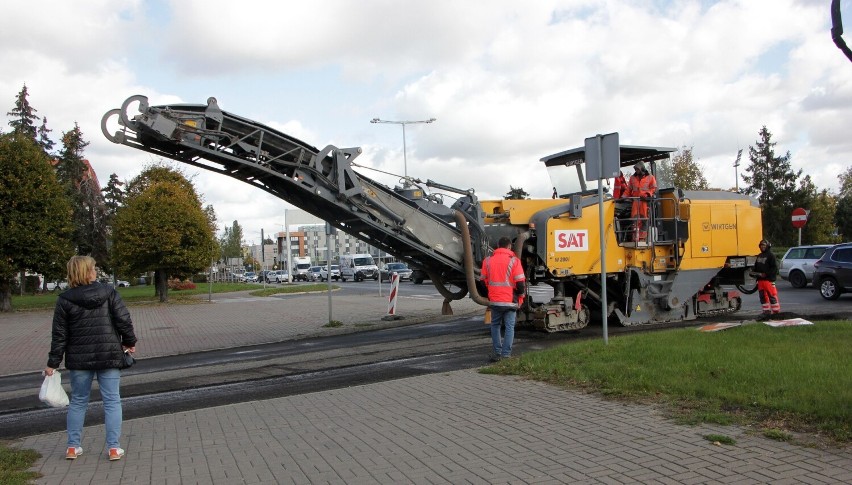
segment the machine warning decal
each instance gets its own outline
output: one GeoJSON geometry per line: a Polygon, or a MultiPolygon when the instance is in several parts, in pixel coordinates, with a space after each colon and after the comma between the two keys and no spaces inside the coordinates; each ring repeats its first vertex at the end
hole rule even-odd
{"type": "Polygon", "coordinates": [[[588,230],[558,230],[554,231],[555,241],[555,247],[556,251],[589,251],[588,234],[588,230]]]}

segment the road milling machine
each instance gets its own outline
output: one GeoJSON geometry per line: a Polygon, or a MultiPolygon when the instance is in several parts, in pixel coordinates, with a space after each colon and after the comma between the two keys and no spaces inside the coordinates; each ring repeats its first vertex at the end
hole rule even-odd
{"type": "MultiPolygon", "coordinates": [[[[614,324],[631,325],[681,321],[739,310],[741,303],[740,289],[755,286],[750,274],[762,236],[760,208],[754,198],[724,191],[682,191],[663,182],[649,203],[646,240],[634,240],[632,227],[638,222],[618,212],[623,203],[598,190],[598,182],[585,181],[585,148],[572,149],[542,158],[552,180],[555,198],[527,200],[479,200],[474,189],[459,189],[434,181],[402,176],[401,185],[391,188],[362,174],[367,168],[356,164],[361,148],[314,147],[260,123],[221,110],[212,96],[205,105],[172,105],[150,106],[146,97],[137,94],[103,116],[102,131],[109,140],[240,180],[293,204],[427,274],[445,300],[444,311],[451,314],[449,302],[468,296],[481,305],[488,305],[479,276],[482,260],[491,254],[500,236],[511,236],[530,285],[550,285],[554,296],[547,303],[525,298],[517,322],[550,332],[578,329],[604,317],[614,324]],[[600,249],[600,203],[603,210],[604,254],[600,249]],[[601,301],[605,286],[608,305],[603,316],[601,301]],[[602,284],[601,267],[605,257],[606,285],[602,284]],[[451,205],[444,205],[444,195],[455,199],[451,205]]],[[[672,148],[620,146],[620,165],[625,168],[643,161],[653,174],[661,161],[669,159],[672,148]]]]}

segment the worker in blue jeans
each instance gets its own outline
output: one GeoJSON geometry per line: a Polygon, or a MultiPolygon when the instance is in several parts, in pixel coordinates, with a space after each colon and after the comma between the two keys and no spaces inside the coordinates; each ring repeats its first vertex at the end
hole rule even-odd
{"type": "Polygon", "coordinates": [[[525,292],[525,275],[520,261],[511,249],[511,239],[504,236],[499,239],[497,248],[492,255],[483,261],[481,276],[487,291],[491,313],[491,322],[492,350],[489,361],[496,362],[503,358],[510,357],[511,353],[518,308],[523,299],[525,292]],[[500,334],[503,326],[503,335],[500,334]]]}

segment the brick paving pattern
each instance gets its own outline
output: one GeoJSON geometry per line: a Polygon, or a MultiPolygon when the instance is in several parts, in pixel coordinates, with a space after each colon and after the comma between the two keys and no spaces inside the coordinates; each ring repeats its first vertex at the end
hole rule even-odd
{"type": "MultiPolygon", "coordinates": [[[[580,392],[511,377],[480,374],[475,369],[415,377],[343,389],[210,408],[124,421],[122,443],[128,454],[122,461],[109,462],[103,452],[103,425],[86,426],[82,445],[86,452],[75,461],[64,460],[65,432],[26,437],[17,444],[43,454],[34,469],[44,475],[39,484],[220,484],[527,483],[737,483],[852,483],[852,455],[848,448],[821,450],[768,440],[737,427],[677,425],[662,417],[654,407],[607,401],[580,392]],[[738,440],[733,446],[717,446],[702,437],[708,434],[722,434],[738,440]]],[[[164,355],[274,341],[325,332],[327,297],[314,295],[291,299],[260,300],[246,297],[209,304],[173,306],[138,306],[131,308],[144,356],[164,355]]],[[[0,363],[3,375],[30,371],[43,367],[49,341],[49,312],[34,312],[1,316],[0,363]]],[[[333,318],[348,324],[379,321],[386,310],[386,299],[340,296],[335,303],[333,318]]],[[[410,322],[438,317],[440,298],[409,298],[410,322]]],[[[457,314],[479,312],[479,307],[454,304],[457,314]]]]}

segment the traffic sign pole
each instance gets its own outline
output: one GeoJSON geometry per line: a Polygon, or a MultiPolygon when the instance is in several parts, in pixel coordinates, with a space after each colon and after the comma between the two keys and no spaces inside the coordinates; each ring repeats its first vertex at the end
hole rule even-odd
{"type": "Polygon", "coordinates": [[[808,211],[802,208],[797,208],[792,211],[791,220],[793,227],[798,229],[798,245],[801,245],[801,238],[802,228],[806,225],[808,218],[808,211]]]}

